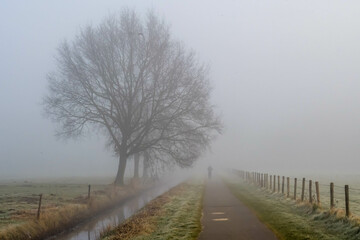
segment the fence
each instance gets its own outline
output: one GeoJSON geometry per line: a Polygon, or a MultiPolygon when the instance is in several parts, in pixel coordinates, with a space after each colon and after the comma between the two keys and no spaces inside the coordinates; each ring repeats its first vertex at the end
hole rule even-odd
{"type": "Polygon", "coordinates": [[[350,188],[349,185],[340,186],[336,185],[332,182],[329,184],[321,184],[317,181],[312,181],[311,179],[301,178],[295,178],[266,173],[242,171],[243,170],[234,170],[244,181],[255,185],[263,189],[266,189],[272,192],[280,194],[287,198],[291,198],[296,201],[307,202],[311,204],[315,204],[323,208],[335,209],[344,209],[347,217],[348,217],[352,214],[356,215],[356,211],[360,212],[360,189],[354,188],[350,188]],[[350,210],[350,206],[352,206],[352,213],[350,210]],[[353,199],[349,199],[351,195],[353,199]]]}

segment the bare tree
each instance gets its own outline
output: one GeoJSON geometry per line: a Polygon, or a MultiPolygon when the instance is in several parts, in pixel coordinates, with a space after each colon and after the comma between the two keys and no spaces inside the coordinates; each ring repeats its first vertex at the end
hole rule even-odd
{"type": "Polygon", "coordinates": [[[71,43],[65,42],[58,48],[57,70],[48,76],[49,92],[44,101],[45,111],[53,120],[61,124],[57,135],[65,137],[75,137],[82,134],[87,127],[98,129],[107,137],[108,143],[119,157],[119,165],[115,183],[122,186],[128,156],[148,150],[168,157],[168,161],[172,161],[181,166],[189,166],[209,144],[214,135],[221,130],[221,125],[209,101],[210,91],[207,68],[197,61],[194,52],[186,50],[184,46],[171,38],[169,27],[151,11],[143,22],[133,10],[124,10],[119,14],[108,17],[97,27],[90,26],[84,27],[71,43]]]}

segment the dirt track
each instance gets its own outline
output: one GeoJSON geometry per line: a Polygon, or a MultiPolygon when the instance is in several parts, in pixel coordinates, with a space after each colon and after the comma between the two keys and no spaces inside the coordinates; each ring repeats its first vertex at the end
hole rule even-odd
{"type": "Polygon", "coordinates": [[[258,219],[248,208],[235,197],[219,178],[216,177],[207,181],[203,203],[203,215],[202,220],[203,230],[200,235],[199,240],[230,240],[234,239],[241,240],[270,240],[277,239],[274,233],[270,230],[262,223],[258,219]]]}

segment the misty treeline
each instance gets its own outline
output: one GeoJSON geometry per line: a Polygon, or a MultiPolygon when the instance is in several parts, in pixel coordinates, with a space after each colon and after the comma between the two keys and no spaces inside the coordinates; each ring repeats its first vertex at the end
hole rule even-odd
{"type": "Polygon", "coordinates": [[[189,167],[209,145],[214,136],[221,131],[221,124],[210,102],[210,86],[208,76],[208,68],[198,61],[194,52],[188,50],[178,41],[172,39],[168,25],[151,10],[143,19],[134,10],[126,9],[118,13],[107,17],[97,26],[88,25],[80,30],[73,41],[62,43],[58,49],[56,70],[48,75],[48,93],[44,99],[44,106],[47,116],[59,123],[56,135],[67,138],[76,137],[92,130],[100,131],[107,138],[107,146],[120,158],[115,184],[123,185],[126,166],[129,158],[134,157],[138,167],[140,158],[145,169],[155,165],[163,167],[172,166],[189,167]]]}

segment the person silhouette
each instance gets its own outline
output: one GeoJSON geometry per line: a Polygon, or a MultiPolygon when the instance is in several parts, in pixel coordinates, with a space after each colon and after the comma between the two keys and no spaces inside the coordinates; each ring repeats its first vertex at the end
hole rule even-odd
{"type": "Polygon", "coordinates": [[[211,179],[212,173],[213,168],[210,166],[208,168],[208,178],[211,179]]]}

